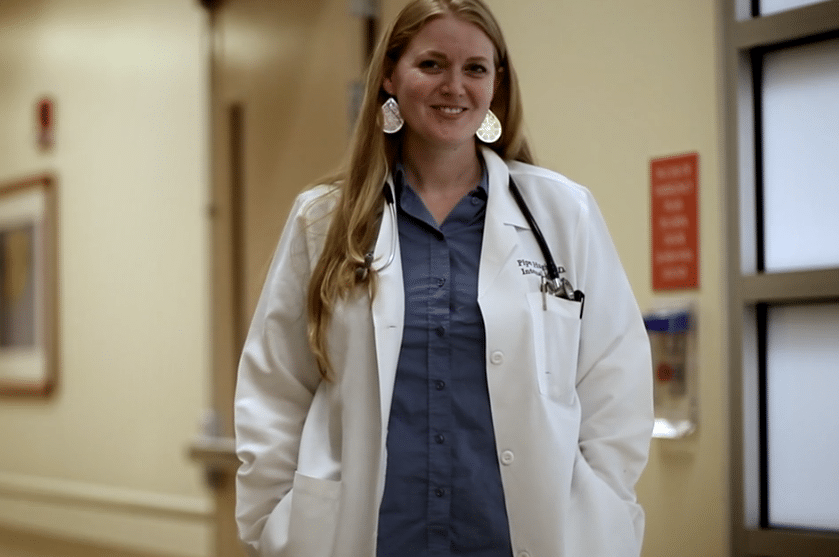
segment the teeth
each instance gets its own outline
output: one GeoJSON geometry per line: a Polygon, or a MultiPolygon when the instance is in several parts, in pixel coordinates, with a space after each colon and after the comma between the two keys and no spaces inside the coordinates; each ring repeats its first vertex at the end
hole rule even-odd
{"type": "Polygon", "coordinates": [[[440,110],[445,113],[450,114],[458,114],[464,111],[466,109],[461,108],[443,107],[439,107],[439,111],[440,110]]]}

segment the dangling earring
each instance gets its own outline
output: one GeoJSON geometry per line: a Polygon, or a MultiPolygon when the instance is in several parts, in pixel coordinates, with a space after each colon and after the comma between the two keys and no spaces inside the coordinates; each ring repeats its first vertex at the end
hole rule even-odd
{"type": "Polygon", "coordinates": [[[477,130],[476,135],[480,140],[486,143],[492,143],[498,140],[502,134],[502,128],[501,123],[491,110],[488,110],[486,115],[479,129],[477,130]]]}
{"type": "Polygon", "coordinates": [[[404,119],[402,118],[398,103],[392,96],[382,105],[383,123],[382,128],[385,133],[390,134],[396,133],[403,127],[404,119]]]}

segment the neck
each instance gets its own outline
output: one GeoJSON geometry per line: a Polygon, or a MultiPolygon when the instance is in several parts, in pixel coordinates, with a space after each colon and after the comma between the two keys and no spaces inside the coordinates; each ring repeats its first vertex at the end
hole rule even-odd
{"type": "Polygon", "coordinates": [[[436,150],[412,148],[408,145],[404,145],[402,158],[407,180],[422,200],[438,224],[442,223],[452,209],[462,197],[479,183],[482,172],[476,146],[469,144],[458,150],[436,150]]]}
{"type": "Polygon", "coordinates": [[[443,150],[413,149],[405,145],[402,159],[409,182],[416,191],[421,194],[426,192],[438,195],[446,193],[460,197],[464,193],[474,188],[480,179],[481,173],[481,165],[478,157],[477,148],[469,145],[467,149],[453,150],[443,150]]]}

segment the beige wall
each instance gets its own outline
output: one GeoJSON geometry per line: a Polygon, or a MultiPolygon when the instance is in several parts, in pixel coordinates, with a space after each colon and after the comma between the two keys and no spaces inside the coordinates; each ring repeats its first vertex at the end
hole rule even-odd
{"type": "Polygon", "coordinates": [[[10,533],[13,529],[168,555],[203,556],[210,554],[212,500],[204,488],[200,468],[189,461],[185,451],[208,401],[209,301],[208,287],[206,71],[202,44],[206,20],[197,0],[145,0],[137,3],[102,0],[3,0],[0,11],[0,181],[51,171],[57,177],[60,245],[59,284],[60,381],[56,393],[46,400],[0,398],[0,556],[21,554],[10,533]],[[33,129],[35,100],[49,94],[56,104],[56,148],[48,154],[36,150],[33,129]]]}

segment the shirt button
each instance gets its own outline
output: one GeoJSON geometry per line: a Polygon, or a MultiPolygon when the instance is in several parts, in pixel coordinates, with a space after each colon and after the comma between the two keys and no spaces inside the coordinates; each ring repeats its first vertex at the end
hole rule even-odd
{"type": "Polygon", "coordinates": [[[501,463],[504,465],[509,465],[513,463],[515,457],[513,452],[508,450],[504,450],[501,455],[501,463]]]}
{"type": "Polygon", "coordinates": [[[435,329],[435,333],[440,337],[444,336],[445,332],[445,328],[443,326],[439,326],[435,329]]]}
{"type": "Polygon", "coordinates": [[[435,380],[435,388],[439,391],[444,390],[446,385],[445,381],[441,380],[437,380],[436,382],[435,380]]]}
{"type": "Polygon", "coordinates": [[[445,436],[441,434],[437,434],[434,438],[437,444],[443,444],[445,441],[445,436]]]}
{"type": "Polygon", "coordinates": [[[492,363],[497,365],[502,363],[504,359],[503,352],[499,351],[493,351],[490,357],[491,364],[492,363]]]}
{"type": "Polygon", "coordinates": [[[437,497],[441,497],[445,496],[445,490],[441,488],[437,488],[436,490],[435,488],[435,494],[437,497]]]}
{"type": "Polygon", "coordinates": [[[445,285],[446,279],[444,278],[439,278],[438,277],[437,282],[438,287],[441,287],[445,285]]]}

